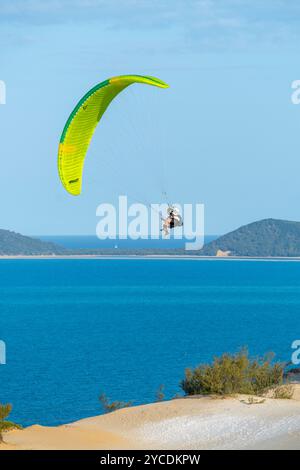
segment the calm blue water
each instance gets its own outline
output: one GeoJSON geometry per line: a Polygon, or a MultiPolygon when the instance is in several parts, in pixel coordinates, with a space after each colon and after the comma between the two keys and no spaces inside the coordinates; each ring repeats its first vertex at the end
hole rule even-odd
{"type": "Polygon", "coordinates": [[[97,414],[101,411],[97,396],[104,390],[112,399],[133,400],[137,403],[152,401],[160,384],[165,384],[168,398],[180,391],[178,384],[183,375],[185,367],[212,360],[213,355],[236,350],[246,344],[254,356],[272,350],[280,360],[289,360],[291,342],[300,337],[300,263],[281,262],[142,260],[0,260],[0,337],[7,343],[7,365],[0,367],[0,401],[14,404],[13,419],[25,425],[35,423],[54,425],[97,414]]]}
{"type": "MultiPolygon", "coordinates": [[[[120,249],[130,249],[134,250],[141,249],[183,249],[186,243],[194,240],[180,239],[175,239],[171,236],[169,240],[163,237],[157,240],[150,239],[140,239],[136,240],[126,239],[120,239],[112,240],[108,239],[102,240],[98,239],[96,235],[84,235],[76,236],[72,235],[50,236],[43,235],[36,237],[44,241],[49,241],[69,249],[111,249],[116,247],[120,249]]],[[[205,244],[219,237],[217,235],[205,235],[205,244]]]]}

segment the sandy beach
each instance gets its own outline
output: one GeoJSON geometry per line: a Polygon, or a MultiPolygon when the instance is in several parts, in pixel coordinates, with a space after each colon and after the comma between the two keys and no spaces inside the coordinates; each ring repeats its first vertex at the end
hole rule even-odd
{"type": "Polygon", "coordinates": [[[268,398],[262,403],[249,404],[247,395],[227,398],[198,397],[177,399],[119,410],[109,414],[88,418],[69,424],[56,427],[46,427],[35,425],[22,430],[14,430],[5,434],[5,444],[0,445],[0,450],[43,449],[162,449],[189,449],[193,450],[210,449],[300,449],[300,385],[296,385],[293,399],[274,399],[268,398]]]}
{"type": "Polygon", "coordinates": [[[3,260],[163,260],[170,261],[174,260],[191,261],[214,261],[218,262],[243,261],[255,262],[253,261],[274,262],[300,262],[300,257],[258,257],[236,256],[205,256],[182,254],[183,255],[169,254],[117,254],[113,255],[109,254],[81,254],[59,255],[53,254],[55,255],[0,255],[0,261],[3,260]]]}

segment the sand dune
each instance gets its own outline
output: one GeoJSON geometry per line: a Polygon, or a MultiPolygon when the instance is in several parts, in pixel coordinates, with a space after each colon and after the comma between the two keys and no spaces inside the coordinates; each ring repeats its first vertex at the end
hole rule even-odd
{"type": "Polygon", "coordinates": [[[6,443],[0,446],[0,450],[11,449],[149,449],[248,449],[254,448],[269,449],[300,449],[300,385],[296,385],[294,398],[290,400],[274,399],[269,398],[259,404],[247,404],[247,397],[239,396],[234,398],[218,399],[209,397],[201,398],[186,398],[124,409],[105,415],[85,419],[71,424],[55,427],[32,426],[22,430],[11,431],[5,435],[6,443]]]}

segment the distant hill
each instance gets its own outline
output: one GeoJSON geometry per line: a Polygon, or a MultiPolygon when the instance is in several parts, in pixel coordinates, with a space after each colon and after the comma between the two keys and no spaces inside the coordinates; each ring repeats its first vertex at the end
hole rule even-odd
{"type": "Polygon", "coordinates": [[[0,229],[0,255],[42,255],[61,254],[65,252],[64,248],[61,247],[53,243],[41,241],[41,240],[22,235],[8,230],[0,229]]]}
{"type": "MultiPolygon", "coordinates": [[[[257,257],[300,257],[300,222],[271,219],[264,219],[241,227],[206,244],[196,255],[203,256],[234,256],[257,257]]],[[[0,229],[0,255],[23,255],[27,256],[50,255],[116,255],[153,255],[157,254],[182,255],[190,254],[182,249],[174,250],[161,250],[157,249],[149,250],[93,249],[68,249],[60,246],[53,243],[22,235],[8,230],[0,229]]]]}
{"type": "Polygon", "coordinates": [[[300,222],[289,221],[273,219],[264,219],[241,227],[205,245],[199,253],[200,255],[213,256],[219,255],[260,257],[276,257],[281,256],[285,257],[300,256],[300,222]]]}

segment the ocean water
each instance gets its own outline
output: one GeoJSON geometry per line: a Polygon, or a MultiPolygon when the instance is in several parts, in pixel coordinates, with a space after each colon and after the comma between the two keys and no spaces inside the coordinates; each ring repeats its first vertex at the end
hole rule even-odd
{"type": "Polygon", "coordinates": [[[278,360],[290,360],[292,341],[300,338],[300,263],[296,262],[163,260],[54,260],[48,260],[0,260],[0,338],[7,344],[7,365],[0,365],[0,401],[13,403],[12,419],[26,426],[32,424],[55,425],[102,413],[98,398],[102,391],[115,400],[133,400],[136,404],[152,402],[160,384],[165,384],[166,398],[180,392],[179,383],[186,367],[196,365],[226,351],[233,352],[247,345],[252,356],[274,350],[278,360]]]}
{"type": "MultiPolygon", "coordinates": [[[[171,249],[184,249],[185,243],[195,241],[183,238],[178,240],[172,236],[169,239],[162,237],[158,239],[139,239],[135,240],[127,239],[109,239],[101,240],[95,235],[80,235],[76,236],[72,235],[53,235],[51,236],[44,235],[36,237],[44,241],[49,241],[69,249],[113,249],[115,248],[131,250],[158,249],[166,250],[171,249]]],[[[216,235],[205,235],[204,239],[204,243],[207,243],[219,237],[216,235]]]]}

